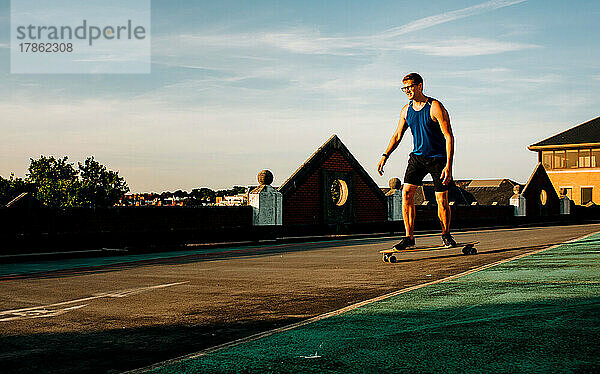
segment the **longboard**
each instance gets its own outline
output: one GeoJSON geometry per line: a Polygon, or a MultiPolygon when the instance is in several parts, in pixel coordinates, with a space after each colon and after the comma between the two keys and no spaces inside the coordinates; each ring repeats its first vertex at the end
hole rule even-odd
{"type": "Polygon", "coordinates": [[[445,247],[444,245],[423,247],[415,247],[403,250],[398,250],[393,248],[379,251],[383,254],[383,261],[386,262],[395,263],[397,260],[395,253],[399,253],[425,251],[439,250],[448,249],[462,248],[462,253],[466,255],[472,255],[477,253],[477,248],[476,250],[475,245],[479,243],[479,241],[472,241],[468,242],[463,242],[457,243],[456,247],[445,247]]]}

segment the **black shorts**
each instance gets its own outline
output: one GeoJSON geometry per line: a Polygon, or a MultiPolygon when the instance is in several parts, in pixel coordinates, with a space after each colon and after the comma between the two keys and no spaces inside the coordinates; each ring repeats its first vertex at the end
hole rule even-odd
{"type": "Polygon", "coordinates": [[[420,186],[422,186],[424,177],[430,173],[433,179],[434,189],[437,192],[443,192],[448,191],[450,187],[454,185],[453,179],[449,184],[445,185],[442,183],[441,174],[446,165],[446,157],[429,157],[417,155],[411,152],[404,178],[404,183],[420,186]]]}

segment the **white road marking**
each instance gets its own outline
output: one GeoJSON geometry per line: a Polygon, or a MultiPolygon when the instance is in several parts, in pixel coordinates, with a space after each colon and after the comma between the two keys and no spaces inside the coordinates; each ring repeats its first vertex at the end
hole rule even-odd
{"type": "Polygon", "coordinates": [[[72,304],[79,304],[85,302],[102,298],[121,298],[137,294],[148,291],[189,283],[189,281],[180,282],[157,285],[100,293],[89,297],[52,304],[41,306],[9,310],[4,311],[0,311],[0,322],[5,321],[9,321],[21,319],[39,318],[50,317],[60,315],[72,310],[75,310],[84,307],[88,304],[60,308],[72,304]]]}
{"type": "Polygon", "coordinates": [[[65,313],[69,311],[82,308],[89,304],[84,304],[66,308],[53,310],[41,307],[42,308],[20,312],[10,313],[14,316],[0,319],[0,321],[7,321],[23,319],[42,318],[57,316],[65,313]]]}

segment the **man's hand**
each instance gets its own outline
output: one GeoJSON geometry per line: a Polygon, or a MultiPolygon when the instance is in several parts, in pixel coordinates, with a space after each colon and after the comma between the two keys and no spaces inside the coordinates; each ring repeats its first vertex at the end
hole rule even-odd
{"type": "Polygon", "coordinates": [[[380,176],[383,176],[384,172],[384,170],[383,168],[386,162],[388,157],[384,156],[383,156],[379,162],[378,165],[378,174],[379,172],[380,176]]]}
{"type": "Polygon", "coordinates": [[[441,174],[441,179],[443,184],[446,185],[452,180],[452,172],[451,170],[447,165],[443,170],[441,174]]]}

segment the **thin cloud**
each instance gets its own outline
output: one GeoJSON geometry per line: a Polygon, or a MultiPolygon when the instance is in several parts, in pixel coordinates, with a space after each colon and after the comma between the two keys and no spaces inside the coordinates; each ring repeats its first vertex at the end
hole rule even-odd
{"type": "MultiPolygon", "coordinates": [[[[259,32],[232,34],[180,34],[176,44],[169,38],[154,39],[155,45],[159,47],[154,49],[155,54],[161,50],[168,51],[174,44],[182,47],[189,45],[222,49],[244,49],[249,50],[264,47],[288,51],[292,53],[312,55],[325,54],[341,56],[348,56],[369,54],[376,50],[402,50],[402,45],[395,39],[402,35],[432,27],[441,24],[525,2],[527,0],[493,0],[481,4],[457,10],[422,18],[404,25],[386,30],[378,34],[350,37],[323,37],[318,30],[310,29],[299,29],[277,32],[259,32]]],[[[472,52],[464,55],[476,55],[472,52]]],[[[442,55],[452,55],[446,52],[442,55]]],[[[497,45],[493,50],[499,49],[497,45]]]]}
{"type": "Polygon", "coordinates": [[[404,49],[416,51],[429,55],[452,57],[461,57],[487,55],[497,54],[507,52],[536,48],[541,48],[537,45],[511,42],[505,42],[479,38],[468,38],[466,39],[460,39],[444,41],[432,43],[419,43],[407,44],[403,46],[404,49]]]}
{"type": "MultiPolygon", "coordinates": [[[[447,77],[453,77],[464,78],[468,77],[487,78],[492,77],[499,74],[508,74],[512,72],[512,70],[508,68],[504,67],[489,67],[491,68],[486,68],[471,70],[465,70],[459,71],[455,70],[449,71],[444,71],[443,75],[447,77]]],[[[505,80],[505,77],[501,78],[505,80]]]]}
{"type": "MultiPolygon", "coordinates": [[[[369,47],[369,43],[359,38],[340,38],[322,37],[318,31],[303,29],[296,29],[282,32],[260,32],[233,34],[208,35],[186,34],[179,35],[175,44],[179,46],[190,46],[206,48],[216,48],[220,50],[246,50],[250,51],[259,48],[272,48],[276,50],[284,50],[292,53],[313,55],[318,54],[349,55],[359,54],[362,49],[369,47]]],[[[154,42],[158,50],[166,50],[173,44],[173,40],[165,38],[154,42]]]]}
{"type": "Polygon", "coordinates": [[[503,67],[491,67],[481,69],[457,71],[444,71],[439,73],[439,75],[448,78],[455,78],[468,79],[495,85],[511,81],[511,86],[513,87],[521,85],[532,86],[536,86],[548,84],[557,84],[566,78],[557,74],[545,74],[529,76],[522,73],[516,70],[503,67]]]}
{"type": "Polygon", "coordinates": [[[525,2],[527,0],[494,0],[469,7],[436,15],[423,18],[398,27],[387,30],[386,32],[382,34],[388,37],[393,37],[428,28],[444,23],[472,16],[486,12],[525,2]]]}

